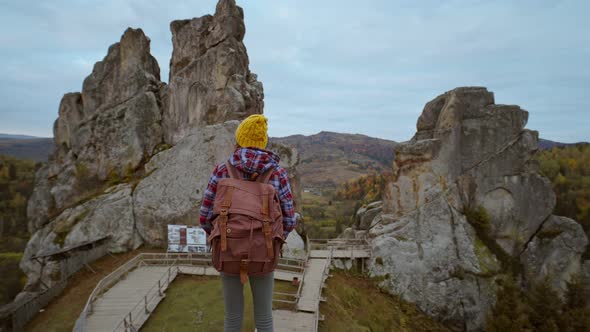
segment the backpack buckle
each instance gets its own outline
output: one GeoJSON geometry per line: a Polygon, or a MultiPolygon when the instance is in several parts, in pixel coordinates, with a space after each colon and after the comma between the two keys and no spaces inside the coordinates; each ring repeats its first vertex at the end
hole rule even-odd
{"type": "Polygon", "coordinates": [[[263,232],[265,240],[265,242],[267,250],[267,256],[271,258],[275,257],[274,256],[273,244],[271,236],[271,227],[269,223],[271,221],[267,220],[263,220],[263,232]]]}
{"type": "Polygon", "coordinates": [[[240,262],[240,280],[242,284],[246,284],[245,283],[247,280],[247,276],[249,261],[248,259],[242,259],[240,262]]]}
{"type": "Polygon", "coordinates": [[[221,251],[225,252],[227,249],[227,229],[228,231],[227,224],[227,214],[223,215],[223,213],[220,219],[220,223],[221,247],[221,251]]]}

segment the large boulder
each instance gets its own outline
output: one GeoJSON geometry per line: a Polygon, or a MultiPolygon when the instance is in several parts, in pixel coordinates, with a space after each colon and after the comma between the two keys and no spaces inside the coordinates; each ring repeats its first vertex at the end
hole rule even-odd
{"type": "Polygon", "coordinates": [[[584,267],[580,268],[582,263],[581,259],[586,247],[588,244],[588,240],[580,224],[573,220],[565,217],[551,215],[528,245],[522,256],[524,271],[527,275],[527,279],[535,281],[547,278],[552,281],[553,287],[563,293],[567,289],[566,281],[570,280],[573,275],[584,273],[584,267]]]}
{"type": "MultiPolygon", "coordinates": [[[[103,238],[109,237],[107,250],[111,252],[123,252],[137,248],[142,242],[140,237],[136,234],[132,200],[132,187],[126,184],[110,188],[106,193],[77,206],[65,210],[43,227],[33,234],[26,247],[20,266],[27,276],[26,290],[36,290],[42,284],[48,287],[61,280],[62,264],[66,263],[54,257],[47,257],[32,259],[33,256],[43,256],[49,253],[59,251],[63,248],[74,247],[79,244],[103,238]]],[[[77,250],[73,250],[67,255],[75,255],[77,250]]]]}
{"type": "Polygon", "coordinates": [[[381,201],[377,201],[369,204],[358,209],[355,215],[355,223],[354,225],[356,229],[361,230],[368,230],[371,226],[372,221],[374,220],[376,216],[382,212],[382,208],[383,202],[381,201]]]}
{"type": "MultiPolygon", "coordinates": [[[[145,166],[146,177],[139,182],[134,193],[134,209],[137,220],[136,225],[139,233],[147,244],[158,246],[166,245],[167,224],[174,224],[199,225],[199,210],[203,193],[212,171],[216,165],[227,160],[234,150],[235,142],[234,134],[240,121],[231,120],[222,124],[208,126],[194,129],[174,146],[154,156],[145,166]]],[[[281,159],[280,164],[289,172],[296,172],[298,159],[288,158],[296,154],[296,150],[280,145],[274,145],[269,148],[277,152],[281,159]]]]}
{"type": "Polygon", "coordinates": [[[217,5],[215,15],[208,15],[195,19],[173,21],[170,26],[172,34],[173,52],[170,64],[170,72],[169,85],[166,90],[165,107],[163,122],[166,143],[174,144],[187,135],[191,127],[222,123],[228,120],[238,120],[252,114],[263,113],[263,92],[262,83],[257,80],[257,76],[249,71],[249,61],[243,41],[245,30],[242,9],[236,5],[234,0],[221,0],[217,5]]]}
{"type": "Polygon", "coordinates": [[[292,258],[298,258],[303,259],[306,257],[305,244],[302,238],[296,230],[292,230],[287,237],[286,242],[283,246],[283,257],[292,258]]]}
{"type": "Polygon", "coordinates": [[[380,222],[368,232],[373,252],[373,259],[370,265],[371,274],[385,277],[382,284],[386,289],[408,301],[415,303],[428,314],[439,319],[450,327],[461,331],[465,327],[470,330],[477,329],[481,325],[487,311],[493,303],[495,296],[493,275],[499,272],[501,267],[495,256],[478,240],[474,230],[463,215],[453,207],[450,202],[458,193],[451,191],[419,207],[414,211],[400,217],[384,215],[380,222]]]}
{"type": "Polygon", "coordinates": [[[167,224],[199,225],[199,210],[202,196],[215,165],[224,161],[232,154],[235,145],[234,134],[239,121],[229,121],[224,124],[214,125],[196,129],[186,136],[173,147],[154,156],[145,166],[145,172],[149,175],[139,182],[133,196],[137,230],[146,243],[155,246],[162,246],[166,245],[167,224]]]}
{"type": "Polygon", "coordinates": [[[525,128],[529,113],[517,106],[494,104],[494,96],[484,88],[471,87],[452,90],[427,103],[417,123],[417,131],[413,138],[395,147],[394,179],[388,186],[384,196],[383,211],[370,222],[369,236],[374,255],[370,273],[386,278],[382,283],[389,291],[417,304],[423,310],[458,330],[481,330],[487,313],[494,300],[497,285],[495,281],[501,274],[526,272],[521,277],[529,283],[533,275],[554,274],[554,284],[562,286],[572,275],[581,271],[580,259],[587,240],[580,227],[569,219],[551,216],[556,200],[549,181],[540,174],[532,156],[537,148],[538,133],[525,128]],[[554,234],[560,234],[550,241],[541,237],[548,232],[554,234]],[[566,257],[559,264],[555,257],[566,257]],[[563,245],[565,239],[573,245],[563,245]]]}

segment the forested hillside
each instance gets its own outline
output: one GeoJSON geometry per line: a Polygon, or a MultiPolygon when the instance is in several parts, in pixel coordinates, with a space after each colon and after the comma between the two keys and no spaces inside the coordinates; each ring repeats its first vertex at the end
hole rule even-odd
{"type": "Polygon", "coordinates": [[[363,135],[359,135],[328,132],[321,132],[311,136],[296,135],[280,138],[272,138],[271,141],[295,147],[298,151],[300,156],[300,163],[298,167],[303,187],[322,191],[334,189],[343,183],[373,173],[380,173],[391,168],[393,161],[393,149],[397,142],[375,138],[363,135]]]}
{"type": "Polygon", "coordinates": [[[53,153],[54,145],[53,138],[23,138],[17,135],[10,137],[0,134],[0,154],[15,157],[21,159],[28,159],[39,162],[47,162],[49,154],[53,153]]]}
{"type": "MultiPolygon", "coordinates": [[[[557,147],[543,152],[538,155],[542,173],[550,179],[557,197],[557,203],[554,214],[566,216],[575,220],[581,224],[587,234],[590,234],[590,144],[579,144],[579,145],[564,147],[557,147]]],[[[587,249],[585,258],[590,258],[590,253],[587,249]]]]}
{"type": "Polygon", "coordinates": [[[10,301],[22,288],[24,275],[18,265],[29,236],[27,229],[26,209],[28,198],[32,192],[34,182],[35,162],[28,160],[21,160],[14,158],[0,155],[0,276],[0,305],[10,301]]]}

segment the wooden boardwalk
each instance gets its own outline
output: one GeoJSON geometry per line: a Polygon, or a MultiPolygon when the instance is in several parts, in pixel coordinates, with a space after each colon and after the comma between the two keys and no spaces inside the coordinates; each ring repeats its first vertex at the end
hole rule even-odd
{"type": "MultiPolygon", "coordinates": [[[[74,331],[138,331],[164,296],[167,287],[179,273],[198,275],[218,276],[219,274],[215,269],[207,264],[211,256],[194,254],[161,254],[143,253],[134,258],[101,281],[91,296],[83,312],[77,322],[74,331]]],[[[293,294],[296,311],[278,310],[273,311],[274,326],[277,331],[317,332],[319,317],[319,305],[322,300],[321,293],[328,274],[332,258],[343,259],[370,258],[370,252],[366,246],[359,246],[357,242],[349,243],[345,240],[334,240],[330,240],[315,250],[310,250],[306,260],[282,259],[275,271],[275,279],[289,281],[298,278],[302,283],[297,294],[293,294]]]]}
{"type": "Polygon", "coordinates": [[[300,312],[287,310],[273,310],[273,326],[276,331],[301,332],[311,332],[315,331],[316,323],[316,314],[304,312],[300,312]]]}
{"type": "MultiPolygon", "coordinates": [[[[163,277],[168,281],[168,267],[164,266],[140,266],[130,272],[123,278],[101,296],[93,305],[92,313],[88,316],[86,326],[86,331],[103,331],[124,330],[124,326],[117,327],[130,312],[133,317],[134,327],[138,329],[147,319],[150,313],[157,305],[162,300],[164,296],[156,296],[147,301],[148,312],[146,313],[142,300],[150,290],[154,288],[163,277]]],[[[177,276],[176,269],[171,269],[170,282],[177,276]]],[[[163,287],[163,292],[167,287],[163,287]]]]}
{"type": "MultiPolygon", "coordinates": [[[[125,326],[121,323],[131,311],[133,327],[138,330],[165,295],[163,293],[167,287],[162,287],[162,296],[157,295],[145,298],[146,294],[157,292],[158,280],[166,279],[159,284],[168,286],[168,279],[167,274],[169,266],[141,266],[129,272],[125,278],[120,280],[94,303],[92,312],[87,319],[86,331],[125,331],[125,326]],[[146,302],[148,310],[146,311],[146,302]]],[[[314,331],[306,328],[315,325],[315,315],[293,312],[286,310],[278,310],[273,315],[276,321],[276,326],[279,331],[314,331]]],[[[172,282],[179,273],[197,275],[219,276],[219,272],[210,266],[198,266],[180,265],[177,269],[172,268],[169,282],[172,282]]],[[[294,277],[302,279],[301,273],[291,271],[275,270],[275,280],[292,281],[294,277]]]]}
{"type": "Polygon", "coordinates": [[[319,303],[321,299],[321,293],[324,281],[326,277],[325,273],[330,263],[329,258],[311,258],[308,262],[303,281],[301,296],[297,304],[297,310],[306,312],[315,313],[319,311],[319,303]]]}
{"type": "Polygon", "coordinates": [[[330,256],[333,258],[351,259],[360,258],[366,258],[370,257],[370,251],[366,249],[348,249],[350,250],[342,249],[331,250],[325,249],[320,250],[311,250],[310,254],[310,258],[326,258],[330,256]]]}
{"type": "MultiPolygon", "coordinates": [[[[186,274],[197,275],[215,276],[219,276],[219,272],[210,266],[184,266],[179,266],[180,273],[186,274]]],[[[303,276],[299,272],[280,270],[274,270],[274,279],[277,280],[287,281],[291,282],[295,277],[301,280],[303,276]]]]}

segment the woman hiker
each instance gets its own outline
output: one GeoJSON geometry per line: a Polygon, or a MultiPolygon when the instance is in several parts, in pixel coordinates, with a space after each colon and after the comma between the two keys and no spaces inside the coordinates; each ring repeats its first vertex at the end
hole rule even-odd
{"type": "MultiPolygon", "coordinates": [[[[245,242],[252,239],[252,226],[249,231],[250,237],[239,238],[242,243],[236,243],[235,234],[241,231],[232,217],[231,207],[223,204],[231,204],[232,198],[236,205],[248,198],[237,198],[240,194],[240,190],[229,186],[239,187],[242,181],[228,180],[220,181],[224,179],[237,177],[241,180],[255,181],[268,183],[262,197],[273,187],[276,194],[266,202],[255,201],[256,209],[255,214],[261,211],[264,220],[256,222],[260,230],[260,236],[268,236],[258,242],[262,248],[263,257],[275,257],[275,266],[267,266],[256,271],[274,270],[278,257],[279,250],[290,231],[294,229],[296,221],[294,215],[293,198],[286,170],[279,166],[279,155],[265,149],[268,143],[267,120],[261,113],[250,116],[241,122],[235,133],[236,147],[234,152],[227,161],[216,166],[205,190],[200,211],[200,222],[203,229],[207,232],[209,241],[217,241],[212,244],[214,266],[220,271],[225,305],[224,331],[240,331],[243,319],[243,284],[245,280],[244,274],[250,259],[249,252],[247,261],[235,262],[239,267],[239,274],[225,272],[218,266],[229,265],[234,262],[219,262],[219,253],[225,245],[226,253],[235,253],[238,247],[249,247],[245,242]],[[261,221],[269,221],[274,217],[277,221],[271,225],[261,221]],[[267,237],[273,232],[274,245],[267,237]],[[265,242],[270,256],[264,246],[265,242]],[[221,219],[225,211],[225,218],[221,219]]],[[[248,276],[253,297],[255,325],[259,332],[273,331],[272,302],[274,279],[274,272],[251,274],[251,265],[248,276]]],[[[240,217],[249,225],[253,225],[254,213],[240,217]]],[[[252,182],[244,185],[251,188],[252,182]]]]}

